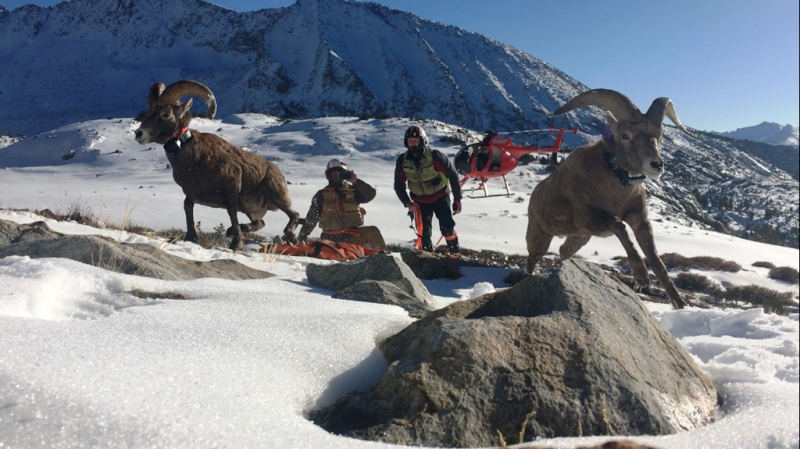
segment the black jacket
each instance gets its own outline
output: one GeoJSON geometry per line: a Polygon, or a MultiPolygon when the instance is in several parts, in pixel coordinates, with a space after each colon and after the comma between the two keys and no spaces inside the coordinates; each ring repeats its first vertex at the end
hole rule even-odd
{"type": "Polygon", "coordinates": [[[397,158],[394,177],[394,189],[401,202],[406,205],[412,201],[422,203],[430,204],[438,201],[452,191],[454,201],[460,201],[462,197],[460,181],[457,173],[454,167],[450,161],[444,154],[437,150],[429,149],[432,155],[434,168],[437,172],[444,173],[448,180],[449,188],[441,190],[431,195],[416,195],[411,192],[411,197],[409,197],[406,184],[407,178],[403,166],[404,159],[408,151],[402,154],[397,158]]]}

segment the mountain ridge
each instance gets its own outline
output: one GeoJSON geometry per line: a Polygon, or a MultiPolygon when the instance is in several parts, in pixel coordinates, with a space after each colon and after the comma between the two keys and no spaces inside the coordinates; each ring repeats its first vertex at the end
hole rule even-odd
{"type": "MultiPolygon", "coordinates": [[[[754,154],[750,146],[775,147],[771,145],[733,139],[692,129],[689,136],[673,126],[665,126],[661,150],[667,169],[660,181],[647,183],[648,206],[666,220],[763,242],[797,248],[800,193],[798,180],[777,165],[754,154]]],[[[275,161],[279,161],[289,180],[293,172],[323,171],[329,157],[355,158],[373,165],[373,173],[391,173],[407,126],[417,123],[426,130],[433,146],[452,158],[458,150],[457,141],[478,141],[483,136],[480,132],[433,120],[401,118],[373,119],[354,117],[333,117],[313,119],[288,120],[254,114],[236,114],[221,120],[194,119],[193,127],[225,136],[238,135],[235,144],[275,161]]],[[[92,166],[101,173],[129,171],[140,157],[150,161],[147,170],[163,170],[165,160],[158,146],[141,149],[131,137],[138,124],[134,118],[121,119],[103,119],[76,123],[25,139],[8,139],[4,149],[0,138],[0,166],[14,170],[29,170],[36,167],[71,165],[92,166]]],[[[528,193],[535,187],[536,179],[529,177],[530,172],[546,176],[546,171],[537,167],[520,167],[507,178],[514,191],[528,193]]],[[[536,136],[518,135],[513,138],[519,145],[536,136]]],[[[552,144],[553,135],[545,135],[538,144],[552,144]]]]}
{"type": "MultiPolygon", "coordinates": [[[[0,133],[35,135],[86,121],[136,116],[147,107],[147,92],[152,82],[171,82],[188,78],[203,82],[214,90],[222,120],[239,113],[266,113],[286,119],[307,120],[319,117],[396,118],[435,120],[478,132],[488,129],[500,131],[550,127],[579,128],[578,136],[565,135],[565,145],[572,148],[597,138],[606,124],[602,108],[581,108],[553,118],[548,113],[588,88],[550,65],[508,45],[462,29],[432,21],[377,4],[342,0],[301,0],[287,7],[240,13],[200,0],[74,0],[46,8],[30,5],[0,12],[0,59],[8,69],[0,72],[0,133]]],[[[673,216],[736,235],[789,246],[798,247],[798,147],[742,140],[697,130],[688,136],[666,125],[662,148],[669,170],[648,192],[673,216]]],[[[10,143],[0,155],[22,150],[31,142],[10,143]]]]}
{"type": "Polygon", "coordinates": [[[757,125],[747,127],[739,128],[734,131],[726,132],[713,132],[716,134],[732,138],[778,145],[798,146],[800,142],[800,132],[797,127],[789,124],[785,125],[781,125],[777,123],[765,121],[757,125]]]}
{"type": "Polygon", "coordinates": [[[258,112],[290,118],[353,115],[426,117],[477,129],[513,130],[564,125],[577,118],[586,130],[596,132],[604,126],[600,109],[590,108],[551,118],[548,112],[588,88],[554,67],[512,47],[456,27],[435,22],[377,4],[340,0],[302,0],[287,7],[237,13],[201,0],[181,0],[165,3],[154,0],[74,0],[46,8],[27,6],[0,15],[0,61],[6,61],[9,69],[0,74],[0,120],[6,133],[33,134],[75,121],[115,116],[134,116],[146,107],[147,90],[152,83],[194,79],[208,85],[216,94],[223,116],[241,112],[258,112]]]}

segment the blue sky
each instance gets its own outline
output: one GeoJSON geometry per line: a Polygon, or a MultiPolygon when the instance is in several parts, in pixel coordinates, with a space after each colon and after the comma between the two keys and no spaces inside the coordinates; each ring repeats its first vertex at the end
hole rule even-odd
{"type": "MultiPolygon", "coordinates": [[[[609,0],[600,1],[498,0],[493,7],[484,0],[382,0],[377,3],[476,32],[518,48],[550,64],[591,88],[610,88],[627,95],[644,111],[655,97],[665,96],[671,98],[684,125],[704,130],[731,131],[765,121],[798,126],[800,105],[800,55],[799,42],[800,4],[797,0],[681,0],[659,1],[609,0]]],[[[216,4],[240,11],[286,6],[295,0],[212,0],[216,4]]],[[[11,9],[31,1],[0,0],[0,4],[11,9]]],[[[36,5],[49,6],[58,3],[54,0],[36,0],[36,5]]]]}

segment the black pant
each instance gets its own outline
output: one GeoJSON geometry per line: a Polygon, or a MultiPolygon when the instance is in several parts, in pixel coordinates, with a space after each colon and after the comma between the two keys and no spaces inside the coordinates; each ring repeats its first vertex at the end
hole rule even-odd
{"type": "Polygon", "coordinates": [[[433,203],[428,204],[424,203],[417,203],[419,206],[423,224],[422,241],[424,249],[432,249],[432,218],[434,214],[436,215],[442,235],[446,237],[452,235],[454,232],[455,223],[453,217],[449,195],[443,197],[439,200],[433,203]]]}

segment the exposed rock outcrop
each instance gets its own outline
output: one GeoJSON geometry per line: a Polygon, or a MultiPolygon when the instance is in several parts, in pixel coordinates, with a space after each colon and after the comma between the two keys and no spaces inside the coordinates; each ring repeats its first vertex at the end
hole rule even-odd
{"type": "Polygon", "coordinates": [[[381,280],[364,280],[336,292],[331,296],[334,298],[399,306],[408,312],[409,316],[416,318],[422,318],[434,309],[429,304],[423,303],[414,297],[410,295],[389,281],[381,280]]]}
{"type": "Polygon", "coordinates": [[[440,254],[426,251],[402,251],[401,256],[402,260],[411,268],[415,275],[421,279],[437,279],[442,278],[457,279],[462,276],[458,267],[464,266],[479,265],[470,263],[460,259],[454,259],[444,254],[440,254]]]}
{"type": "Polygon", "coordinates": [[[37,240],[55,238],[61,235],[49,229],[44,221],[39,221],[28,224],[20,224],[5,220],[0,220],[0,247],[15,243],[37,240]]]}
{"type": "Polygon", "coordinates": [[[120,243],[111,239],[97,236],[75,235],[62,236],[52,231],[44,224],[21,225],[7,221],[0,220],[0,258],[13,255],[40,258],[52,257],[65,258],[102,268],[110,271],[165,280],[188,280],[209,277],[235,280],[260,279],[274,276],[269,273],[248,267],[234,260],[224,259],[205,262],[192,261],[168,254],[150,245],[120,243]]]}
{"type": "Polygon", "coordinates": [[[334,298],[348,299],[401,306],[413,317],[418,318],[435,309],[435,301],[427,289],[406,264],[400,259],[387,254],[378,254],[346,262],[327,265],[309,264],[306,271],[308,281],[311,285],[334,290],[334,298]]]}
{"type": "Polygon", "coordinates": [[[580,260],[569,260],[547,274],[526,277],[509,289],[451,305],[433,312],[378,345],[390,365],[387,374],[367,391],[350,393],[333,404],[310,413],[310,419],[327,430],[341,435],[396,444],[449,447],[487,447],[505,443],[516,444],[537,438],[600,435],[649,435],[680,432],[702,426],[714,419],[718,401],[716,390],[685,349],[665,330],[630,289],[595,266],[580,260]]]}

